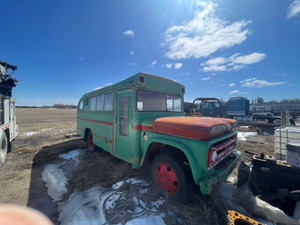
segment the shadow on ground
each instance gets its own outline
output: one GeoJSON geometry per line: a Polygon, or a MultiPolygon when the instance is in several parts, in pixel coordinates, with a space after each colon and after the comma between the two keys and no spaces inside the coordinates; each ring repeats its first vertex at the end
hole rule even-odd
{"type": "MultiPolygon", "coordinates": [[[[67,186],[68,192],[62,201],[66,200],[70,195],[76,191],[82,191],[88,189],[97,184],[103,187],[111,187],[111,185],[127,177],[139,176],[143,173],[142,170],[136,170],[131,167],[131,165],[118,159],[113,157],[108,153],[100,149],[93,151],[86,150],[83,154],[79,156],[79,160],[76,164],[72,163],[64,162],[62,167],[65,175],[68,179],[68,184],[67,186]]],[[[57,220],[58,216],[57,203],[51,199],[47,193],[46,183],[43,181],[42,176],[45,166],[49,164],[61,164],[64,160],[59,157],[59,155],[77,149],[86,149],[86,143],[81,139],[76,139],[49,146],[43,147],[35,156],[33,160],[30,182],[29,195],[27,206],[34,208],[42,212],[50,218],[55,224],[59,224],[57,220]]]]}

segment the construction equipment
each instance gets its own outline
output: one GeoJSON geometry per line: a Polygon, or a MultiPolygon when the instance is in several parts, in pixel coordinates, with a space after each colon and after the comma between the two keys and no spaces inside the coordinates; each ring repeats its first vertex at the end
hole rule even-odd
{"type": "Polygon", "coordinates": [[[251,218],[244,215],[233,210],[228,210],[228,216],[230,220],[230,225],[265,225],[251,218]]]}
{"type": "Polygon", "coordinates": [[[195,116],[201,116],[220,117],[226,117],[227,112],[226,103],[226,102],[220,99],[212,97],[199,97],[194,100],[192,106],[192,115],[195,116]]]}

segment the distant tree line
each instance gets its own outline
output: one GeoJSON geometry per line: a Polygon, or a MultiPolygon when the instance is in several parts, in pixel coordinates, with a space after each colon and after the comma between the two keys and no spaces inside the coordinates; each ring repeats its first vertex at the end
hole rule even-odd
{"type": "Polygon", "coordinates": [[[75,105],[59,104],[55,104],[51,106],[15,106],[18,108],[51,108],[66,109],[75,109],[78,107],[75,105]]]}
{"type": "Polygon", "coordinates": [[[268,101],[264,101],[263,97],[257,97],[256,99],[252,99],[251,102],[251,104],[264,104],[279,103],[300,103],[300,99],[296,98],[292,99],[283,99],[279,101],[274,100],[268,101]]]}

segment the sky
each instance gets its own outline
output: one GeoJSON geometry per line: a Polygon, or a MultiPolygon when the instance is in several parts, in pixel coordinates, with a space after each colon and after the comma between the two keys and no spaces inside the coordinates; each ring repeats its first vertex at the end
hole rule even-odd
{"type": "Polygon", "coordinates": [[[12,0],[1,2],[0,42],[0,60],[19,66],[14,75],[20,82],[13,92],[17,105],[28,105],[37,106],[58,104],[76,104],[82,95],[97,88],[118,82],[139,72],[144,72],[168,78],[186,86],[185,101],[192,101],[198,97],[215,97],[227,100],[232,97],[242,96],[251,99],[263,97],[265,101],[300,98],[300,0],[234,0],[226,1],[172,0],[66,0],[62,1],[52,0],[12,0]]]}

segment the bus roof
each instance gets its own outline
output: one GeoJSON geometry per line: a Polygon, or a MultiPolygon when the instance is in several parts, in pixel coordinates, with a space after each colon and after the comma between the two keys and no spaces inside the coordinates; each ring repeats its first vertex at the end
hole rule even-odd
{"type": "Polygon", "coordinates": [[[95,90],[87,93],[82,97],[92,96],[92,95],[110,91],[116,89],[126,89],[135,87],[135,88],[167,93],[168,94],[176,95],[177,96],[181,96],[183,95],[185,91],[185,87],[182,85],[176,82],[163,77],[145,73],[138,73],[117,83],[101,88],[95,90]]]}

